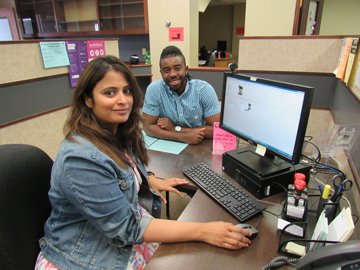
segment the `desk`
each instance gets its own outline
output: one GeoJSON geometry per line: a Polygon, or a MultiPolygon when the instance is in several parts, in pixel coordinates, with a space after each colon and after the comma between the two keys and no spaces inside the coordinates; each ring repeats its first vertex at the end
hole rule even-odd
{"type": "MultiPolygon", "coordinates": [[[[260,222],[258,228],[259,234],[248,248],[236,251],[232,251],[217,247],[201,242],[192,242],[168,244],[162,244],[152,258],[146,267],[146,270],[192,269],[223,269],[260,269],[274,258],[278,256],[277,249],[278,234],[277,229],[277,218],[270,213],[265,212],[246,222],[256,227],[259,218],[260,222]]],[[[234,182],[234,180],[222,171],[222,155],[212,155],[212,140],[204,140],[200,145],[190,145],[183,150],[179,155],[175,155],[153,151],[149,150],[150,158],[150,163],[147,169],[153,172],[158,176],[163,178],[176,177],[184,177],[181,169],[203,162],[222,175],[226,178],[234,182]]],[[[240,223],[236,219],[195,185],[191,182],[185,187],[193,190],[197,190],[194,196],[181,215],[178,220],[187,221],[207,222],[220,220],[234,223],[235,224],[240,223]]],[[[275,213],[280,214],[281,210],[281,205],[264,204],[268,210],[275,213]]],[[[280,194],[266,198],[266,201],[279,202],[281,198],[280,194]]]]}
{"type": "MultiPolygon", "coordinates": [[[[284,256],[284,254],[277,252],[278,244],[277,217],[263,210],[262,213],[245,222],[254,226],[258,226],[259,233],[248,248],[240,250],[234,251],[216,247],[202,242],[190,242],[166,244],[162,244],[151,259],[145,269],[148,270],[163,270],[174,269],[189,270],[200,269],[215,270],[252,269],[259,270],[277,256],[284,256]]],[[[222,155],[212,155],[212,140],[205,140],[198,145],[189,145],[178,155],[149,150],[150,162],[148,169],[160,177],[165,178],[175,177],[184,178],[182,171],[183,169],[202,162],[208,165],[215,171],[236,184],[234,180],[222,171],[222,155]]],[[[240,222],[224,209],[216,202],[189,180],[189,184],[182,187],[185,189],[196,191],[190,202],[177,220],[199,222],[224,221],[236,224],[240,222]]],[[[279,204],[284,193],[280,193],[266,198],[261,201],[271,213],[280,214],[283,206],[279,204]]],[[[312,181],[308,185],[309,193],[318,194],[317,184],[312,181]]],[[[359,197],[358,192],[354,197],[350,192],[347,196],[355,207],[355,203],[359,197]]],[[[326,183],[331,183],[332,175],[322,175],[317,177],[322,179],[326,183]]],[[[318,197],[309,197],[309,207],[316,204],[318,197]]],[[[353,236],[349,239],[353,240],[357,239],[359,228],[356,227],[353,236]]],[[[296,269],[294,267],[287,265],[277,269],[296,269]]],[[[354,206],[353,208],[353,214],[359,215],[354,206]]]]}
{"type": "Polygon", "coordinates": [[[235,59],[234,57],[230,57],[228,58],[215,58],[215,67],[229,67],[227,66],[231,63],[235,63],[235,59]]]}

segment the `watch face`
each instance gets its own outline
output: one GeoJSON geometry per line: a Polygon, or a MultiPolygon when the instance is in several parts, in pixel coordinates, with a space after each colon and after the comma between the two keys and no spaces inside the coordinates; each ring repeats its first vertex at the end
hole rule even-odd
{"type": "Polygon", "coordinates": [[[176,126],[175,129],[176,132],[180,132],[181,131],[181,127],[180,126],[176,126]]]}

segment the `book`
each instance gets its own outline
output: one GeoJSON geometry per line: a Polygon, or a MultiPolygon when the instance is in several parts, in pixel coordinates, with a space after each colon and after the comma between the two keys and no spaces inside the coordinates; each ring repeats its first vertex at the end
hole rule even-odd
{"type": "Polygon", "coordinates": [[[347,64],[344,77],[344,83],[347,84],[353,67],[355,56],[358,45],[359,38],[354,38],[353,37],[352,42],[349,55],[348,58],[347,64]]]}
{"type": "Polygon", "coordinates": [[[337,74],[339,66],[341,62],[342,56],[346,45],[347,39],[348,38],[343,38],[343,42],[340,52],[338,61],[337,66],[333,73],[335,75],[337,74]]]}
{"type": "Polygon", "coordinates": [[[346,69],[348,58],[351,48],[352,42],[352,38],[348,38],[347,37],[346,42],[344,49],[343,48],[341,59],[337,70],[336,77],[343,81],[344,79],[346,69]]]}

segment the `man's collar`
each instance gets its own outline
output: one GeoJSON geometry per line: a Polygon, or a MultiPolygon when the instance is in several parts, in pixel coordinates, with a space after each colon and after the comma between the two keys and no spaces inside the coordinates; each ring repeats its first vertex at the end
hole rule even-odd
{"type": "MultiPolygon", "coordinates": [[[[174,90],[171,89],[169,85],[168,86],[162,78],[161,81],[162,79],[162,83],[167,91],[173,92],[177,94],[174,90]]],[[[189,81],[187,77],[186,80],[186,85],[183,93],[182,94],[186,93],[188,91],[189,87],[189,81]]]]}

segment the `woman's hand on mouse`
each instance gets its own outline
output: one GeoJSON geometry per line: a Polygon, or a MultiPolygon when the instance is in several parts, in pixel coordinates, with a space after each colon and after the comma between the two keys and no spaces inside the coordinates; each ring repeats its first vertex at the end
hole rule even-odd
{"type": "Polygon", "coordinates": [[[151,174],[148,178],[149,183],[151,188],[160,196],[164,204],[166,204],[167,203],[166,198],[160,193],[163,191],[168,191],[173,192],[179,195],[179,196],[183,197],[183,194],[175,188],[173,187],[180,185],[188,184],[188,181],[184,179],[176,178],[169,178],[165,180],[163,179],[158,178],[151,174]]]}
{"type": "Polygon", "coordinates": [[[204,229],[202,232],[203,241],[213,245],[229,249],[239,249],[247,247],[251,242],[249,239],[241,235],[234,233],[235,232],[241,233],[247,236],[251,236],[250,232],[244,229],[237,227],[231,223],[221,222],[212,222],[208,223],[204,223],[204,229]]]}

